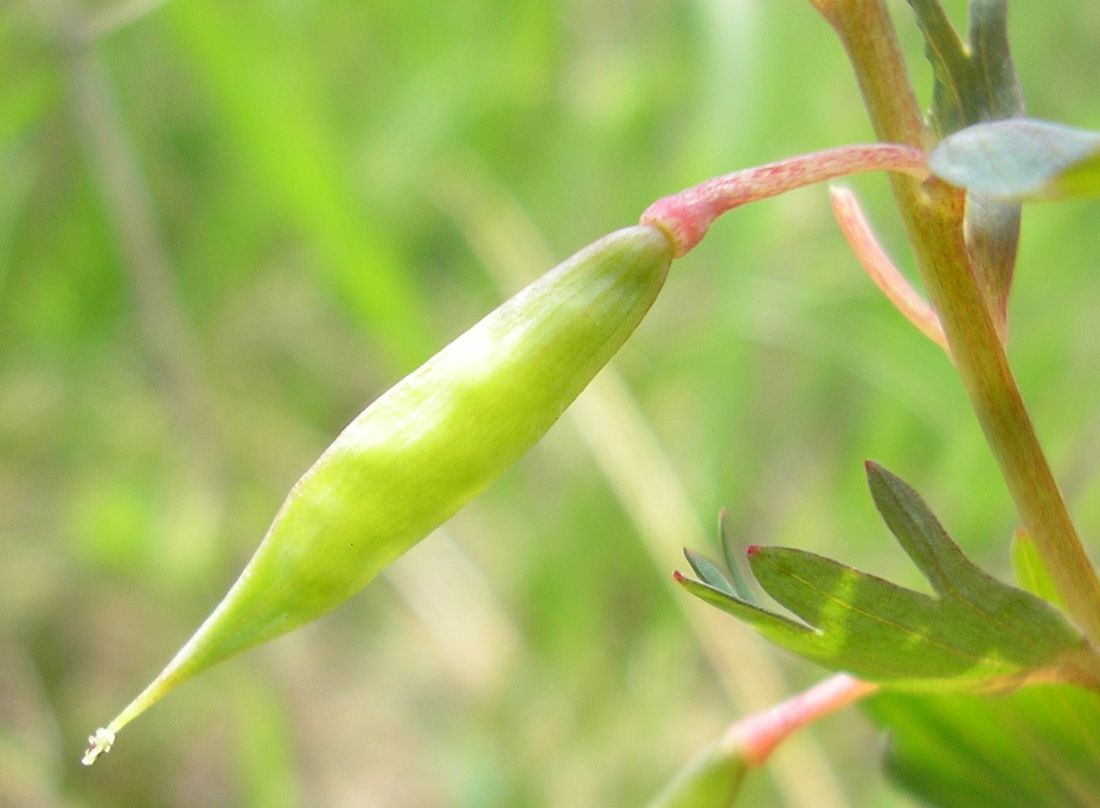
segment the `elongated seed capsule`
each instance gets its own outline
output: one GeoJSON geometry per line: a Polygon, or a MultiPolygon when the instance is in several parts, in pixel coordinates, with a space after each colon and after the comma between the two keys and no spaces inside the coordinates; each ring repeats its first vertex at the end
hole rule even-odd
{"type": "Polygon", "coordinates": [[[436,528],[496,479],[542,436],[634,330],[661,289],[673,253],[670,239],[654,226],[640,225],[614,232],[581,251],[512,297],[377,399],[345,429],[291,490],[256,552],[223,600],[160,674],[109,725],[92,735],[83,762],[88,765],[113,745],[115,733],[177,685],[227,657],[286,632],[326,612],[362,589],[384,566],[436,528]]]}

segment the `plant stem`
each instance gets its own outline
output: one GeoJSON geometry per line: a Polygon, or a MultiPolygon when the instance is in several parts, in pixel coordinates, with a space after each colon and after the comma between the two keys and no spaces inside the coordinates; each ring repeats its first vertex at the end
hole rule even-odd
{"type": "Polygon", "coordinates": [[[811,723],[877,691],[879,685],[856,679],[848,674],[841,673],[833,675],[810,688],[768,709],[746,717],[729,727],[718,740],[707,747],[686,766],[646,808],[697,808],[701,806],[732,806],[747,772],[765,765],[777,746],[811,723]]]}
{"type": "Polygon", "coordinates": [[[789,158],[761,166],[752,167],[714,178],[655,202],[643,213],[640,222],[662,228],[673,241],[676,257],[682,256],[696,246],[717,217],[733,208],[811,184],[857,173],[879,170],[904,173],[923,180],[928,175],[924,151],[910,146],[879,143],[844,146],[789,158]]]}
{"type": "MultiPolygon", "coordinates": [[[[1069,611],[1093,644],[1100,645],[1100,581],[1086,554],[1036,436],[968,258],[962,225],[965,211],[965,194],[938,181],[921,183],[896,174],[891,177],[897,203],[904,220],[929,295],[940,316],[958,371],[1023,522],[1069,611]]],[[[926,148],[930,135],[923,125],[889,16],[881,0],[814,0],[816,5],[836,30],[853,64],[876,134],[883,140],[926,148]]]]}
{"type": "Polygon", "coordinates": [[[836,220],[852,251],[872,280],[900,312],[927,337],[950,355],[950,350],[937,314],[927,301],[917,292],[892,262],[876,238],[854,194],[847,188],[838,186],[830,188],[830,200],[836,220]]]}
{"type": "Polygon", "coordinates": [[[723,745],[741,755],[751,767],[758,767],[764,764],[778,745],[791,734],[814,721],[875,692],[878,688],[877,684],[859,680],[847,674],[835,674],[766,711],[743,719],[730,727],[723,739],[723,745]]]}

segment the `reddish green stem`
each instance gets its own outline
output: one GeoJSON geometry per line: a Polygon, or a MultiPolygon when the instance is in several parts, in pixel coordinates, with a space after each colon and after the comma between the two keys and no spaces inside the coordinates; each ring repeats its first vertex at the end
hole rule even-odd
{"type": "MultiPolygon", "coordinates": [[[[1095,646],[1100,646],[1100,581],[1086,554],[1036,436],[970,262],[963,233],[964,193],[935,181],[922,184],[895,175],[892,185],[930,297],[939,315],[958,371],[1021,517],[1068,610],[1095,646]]],[[[921,121],[889,16],[882,0],[815,0],[815,4],[838,32],[853,65],[874,127],[880,139],[922,147],[930,138],[921,121]]]]}
{"type": "Polygon", "coordinates": [[[901,313],[925,335],[950,355],[950,349],[937,314],[924,298],[917,292],[892,262],[876,238],[854,194],[846,188],[834,187],[830,189],[830,200],[836,220],[852,251],[872,280],[901,313]]]}
{"type": "Polygon", "coordinates": [[[845,146],[798,156],[762,166],[753,167],[715,178],[655,202],[642,215],[641,222],[659,227],[669,235],[674,244],[676,257],[686,254],[702,239],[712,222],[723,213],[741,205],[786,192],[803,186],[857,173],[880,170],[904,173],[922,179],[928,175],[923,150],[889,143],[845,146]]]}
{"type": "Polygon", "coordinates": [[[745,775],[752,769],[763,765],[778,745],[794,733],[816,720],[875,692],[879,685],[861,681],[843,673],[836,674],[806,690],[768,709],[738,721],[685,767],[653,801],[649,803],[648,808],[696,808],[700,806],[728,806],[734,803],[745,775]]]}
{"type": "Polygon", "coordinates": [[[840,673],[830,677],[768,710],[748,717],[731,726],[722,740],[724,746],[739,753],[752,768],[763,765],[777,746],[790,735],[808,724],[872,693],[879,689],[877,684],[859,680],[847,674],[840,673]]]}

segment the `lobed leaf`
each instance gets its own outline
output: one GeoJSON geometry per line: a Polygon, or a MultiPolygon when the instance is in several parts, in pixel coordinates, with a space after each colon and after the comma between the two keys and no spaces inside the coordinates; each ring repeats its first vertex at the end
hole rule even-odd
{"type": "Polygon", "coordinates": [[[933,588],[934,595],[922,594],[816,554],[791,548],[759,547],[749,549],[749,564],[758,583],[776,602],[790,610],[798,621],[750,603],[707,569],[700,582],[677,578],[693,594],[742,620],[779,645],[832,669],[846,671],[867,680],[911,690],[1000,689],[1031,680],[1063,679],[1095,684],[1095,658],[1077,631],[1048,603],[1031,594],[996,581],[969,560],[947,534],[918,494],[901,480],[875,464],[867,464],[871,494],[886,523],[933,588]]]}
{"type": "Polygon", "coordinates": [[[806,655],[812,654],[815,647],[814,631],[811,627],[747,602],[739,597],[702,582],[683,577],[677,574],[676,579],[687,591],[704,601],[751,625],[762,634],[778,644],[806,655]]]}
{"type": "Polygon", "coordinates": [[[1078,643],[1080,637],[1075,629],[1045,601],[1019,589],[1000,583],[971,562],[950,538],[917,492],[879,465],[868,462],[867,470],[871,491],[877,508],[903,548],[944,601],[965,604],[991,626],[996,627],[1002,637],[1013,638],[1019,647],[1031,647],[1036,656],[1054,654],[1056,646],[1078,643]]]}

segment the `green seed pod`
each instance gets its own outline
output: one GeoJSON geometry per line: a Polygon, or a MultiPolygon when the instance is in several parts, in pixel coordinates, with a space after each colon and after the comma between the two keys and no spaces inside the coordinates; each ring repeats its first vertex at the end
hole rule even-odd
{"type": "Polygon", "coordinates": [[[614,232],[587,247],[512,297],[377,399],[351,423],[293,487],[255,554],[223,600],[156,679],[107,726],[91,737],[83,762],[89,765],[113,744],[115,733],[177,685],[223,659],[275,637],[321,615],[358,592],[387,565],[484,490],[540,438],[631,334],[660,291],[673,253],[669,238],[654,226],[640,225],[614,232]]]}

